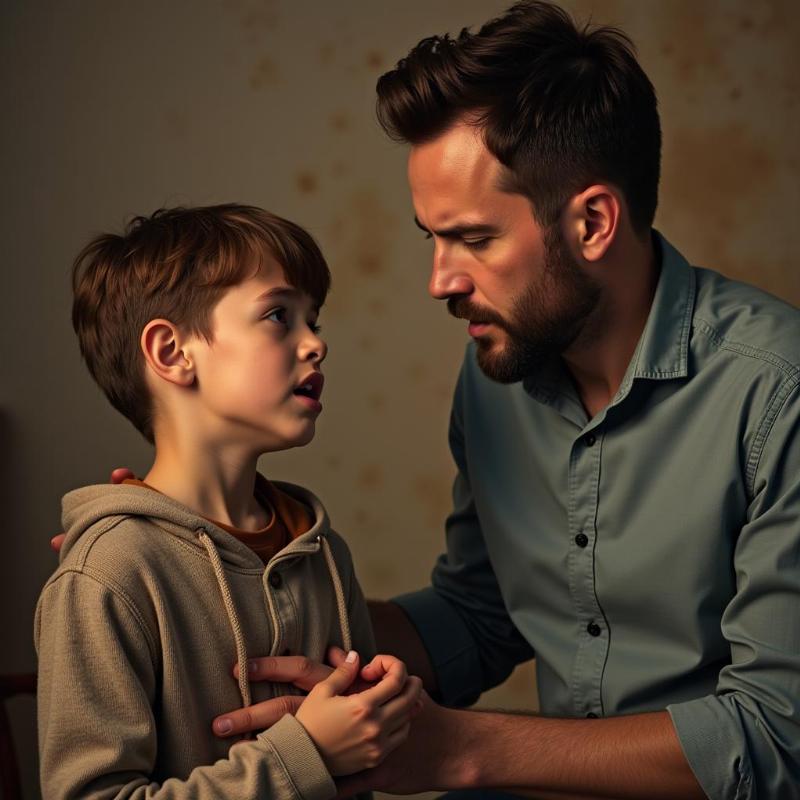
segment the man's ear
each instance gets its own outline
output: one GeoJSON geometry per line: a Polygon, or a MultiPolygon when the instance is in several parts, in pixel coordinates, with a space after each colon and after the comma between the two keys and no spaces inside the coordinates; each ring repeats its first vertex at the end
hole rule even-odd
{"type": "Polygon", "coordinates": [[[582,257],[587,261],[594,262],[601,260],[614,241],[620,222],[622,207],[617,191],[606,185],[596,183],[571,199],[567,206],[565,218],[574,243],[582,257]]]}
{"type": "Polygon", "coordinates": [[[193,361],[187,346],[187,339],[176,325],[165,319],[154,319],[147,323],[142,332],[140,343],[147,364],[154,374],[171,383],[181,386],[191,386],[195,380],[195,371],[193,361]]]}

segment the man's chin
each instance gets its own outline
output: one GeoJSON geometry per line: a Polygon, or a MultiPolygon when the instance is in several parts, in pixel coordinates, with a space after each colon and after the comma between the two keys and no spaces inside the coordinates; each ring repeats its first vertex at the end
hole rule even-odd
{"type": "Polygon", "coordinates": [[[483,373],[491,380],[503,384],[508,384],[520,381],[525,377],[517,360],[508,351],[508,347],[503,347],[484,339],[476,339],[477,350],[476,355],[478,364],[483,373]]]}

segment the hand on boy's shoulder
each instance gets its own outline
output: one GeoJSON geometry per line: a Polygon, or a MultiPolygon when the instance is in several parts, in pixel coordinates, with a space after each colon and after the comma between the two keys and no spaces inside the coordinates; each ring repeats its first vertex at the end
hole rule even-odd
{"type": "MultiPolygon", "coordinates": [[[[121,484],[125,479],[135,478],[133,471],[125,467],[113,469],[110,476],[110,482],[113,484],[121,484]]],[[[63,532],[51,538],[50,543],[51,548],[57,553],[60,551],[66,536],[63,532]]]]}

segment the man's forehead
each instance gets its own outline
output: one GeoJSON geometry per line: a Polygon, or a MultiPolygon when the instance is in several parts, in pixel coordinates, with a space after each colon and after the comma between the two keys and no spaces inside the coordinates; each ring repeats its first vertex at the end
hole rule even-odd
{"type": "Polygon", "coordinates": [[[474,125],[460,124],[451,128],[435,139],[413,147],[409,156],[408,175],[414,205],[419,219],[434,227],[452,224],[477,224],[488,221],[486,217],[501,199],[497,197],[504,168],[485,145],[480,130],[474,125]]]}
{"type": "Polygon", "coordinates": [[[435,175],[452,178],[487,173],[496,170],[499,163],[486,147],[480,129],[473,125],[458,123],[435,138],[412,147],[409,156],[409,173],[421,172],[426,175],[435,175]]]}

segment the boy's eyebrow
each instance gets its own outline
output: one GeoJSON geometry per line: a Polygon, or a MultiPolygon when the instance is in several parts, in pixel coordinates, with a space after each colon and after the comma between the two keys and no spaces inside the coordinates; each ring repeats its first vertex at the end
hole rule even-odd
{"type": "MultiPolygon", "coordinates": [[[[276,286],[265,291],[256,297],[255,302],[259,302],[279,298],[296,299],[304,297],[306,293],[292,286],[276,286]]],[[[315,313],[319,313],[320,309],[315,303],[311,308],[315,313]]]]}
{"type": "Polygon", "coordinates": [[[298,297],[303,293],[293,287],[289,286],[277,286],[269,289],[257,296],[256,301],[264,300],[282,296],[298,297]]]}
{"type": "Polygon", "coordinates": [[[444,238],[469,235],[487,235],[496,234],[499,229],[495,226],[484,223],[464,223],[432,231],[422,225],[418,218],[415,215],[414,222],[417,227],[424,232],[429,234],[433,233],[444,238]]]}

